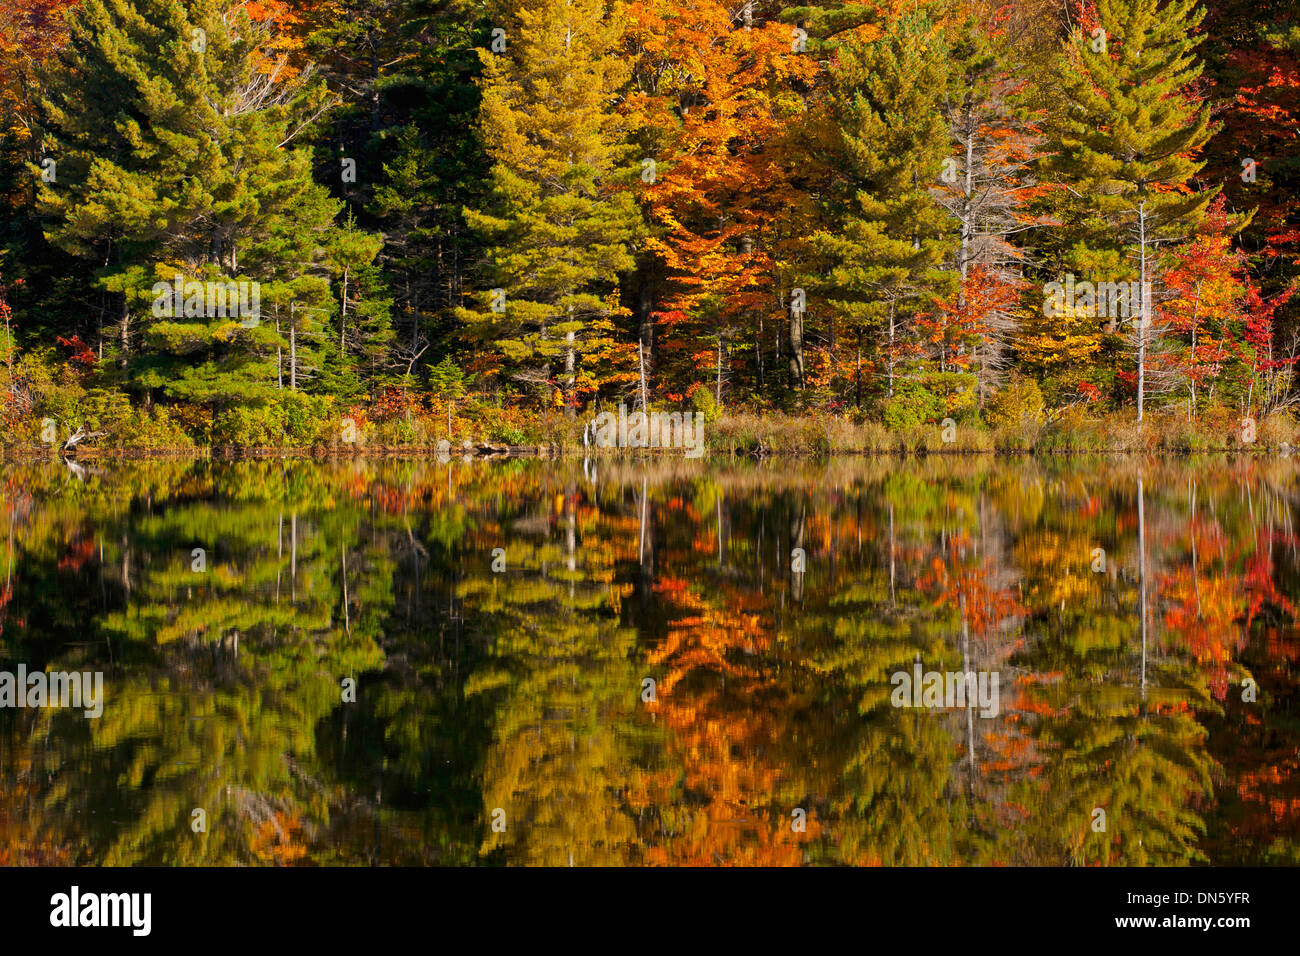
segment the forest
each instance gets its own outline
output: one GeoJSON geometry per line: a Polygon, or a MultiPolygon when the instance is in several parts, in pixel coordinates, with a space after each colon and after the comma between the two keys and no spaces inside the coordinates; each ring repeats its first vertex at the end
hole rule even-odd
{"type": "Polygon", "coordinates": [[[616,408],[701,414],[711,447],[736,451],[1169,449],[1300,446],[1300,386],[1300,7],[1292,0],[858,0],[800,4],[741,0],[0,0],[0,447],[127,450],[429,448],[440,442],[581,445],[584,422],[616,408]]]}

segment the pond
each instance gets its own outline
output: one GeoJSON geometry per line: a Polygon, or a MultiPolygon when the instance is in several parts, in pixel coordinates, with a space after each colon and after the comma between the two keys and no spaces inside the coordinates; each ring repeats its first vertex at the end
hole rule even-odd
{"type": "Polygon", "coordinates": [[[12,864],[495,865],[1127,865],[1300,863],[1300,562],[1297,535],[1300,484],[1292,461],[946,458],[755,463],[707,461],[175,461],[6,464],[0,472],[0,673],[102,674],[101,714],[70,706],[0,706],[0,863],[12,864]]]}

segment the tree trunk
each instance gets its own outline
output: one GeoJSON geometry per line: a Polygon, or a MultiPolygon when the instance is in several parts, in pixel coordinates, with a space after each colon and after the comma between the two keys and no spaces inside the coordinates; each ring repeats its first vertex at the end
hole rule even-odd
{"type": "MultiPolygon", "coordinates": [[[[1190,397],[1189,404],[1189,422],[1194,421],[1195,397],[1195,391],[1197,328],[1199,321],[1199,306],[1194,310],[1191,333],[1191,342],[1189,384],[1190,397]]],[[[1197,298],[1199,303],[1200,290],[1198,285],[1197,298]]]]}
{"type": "Polygon", "coordinates": [[[895,314],[896,302],[891,299],[889,313],[887,370],[888,374],[888,397],[892,398],[894,394],[894,348],[896,329],[895,314]]]}
{"type": "Polygon", "coordinates": [[[856,407],[860,410],[862,401],[862,352],[861,331],[859,328],[856,354],[856,358],[855,391],[856,391],[855,402],[856,407]]]}
{"type": "Polygon", "coordinates": [[[961,222],[961,235],[960,264],[962,287],[959,297],[959,308],[965,309],[965,283],[968,276],[968,269],[970,258],[970,240],[972,232],[972,208],[971,197],[973,185],[973,144],[975,133],[971,104],[968,108],[965,134],[965,178],[961,222]]]}
{"type": "Polygon", "coordinates": [[[715,404],[721,406],[722,369],[723,353],[723,340],[720,333],[718,339],[716,373],[715,400],[715,404]]]}
{"type": "Polygon", "coordinates": [[[118,364],[122,367],[126,367],[129,353],[130,318],[130,305],[124,292],[122,302],[122,308],[120,330],[120,342],[122,354],[118,364]]]}
{"type": "Polygon", "coordinates": [[[804,383],[804,359],[803,348],[804,326],[804,311],[791,308],[790,312],[789,325],[789,339],[790,351],[789,364],[791,384],[791,388],[802,390],[804,383]]]}
{"type": "Polygon", "coordinates": [[[340,351],[342,355],[346,356],[346,347],[345,338],[348,291],[349,270],[345,268],[343,274],[343,280],[341,304],[340,325],[340,351]]]}
{"type": "Polygon", "coordinates": [[[1144,403],[1146,342],[1149,317],[1149,308],[1147,290],[1147,254],[1145,202],[1139,205],[1140,278],[1139,297],[1140,301],[1140,312],[1138,336],[1137,420],[1140,424],[1143,420],[1144,403]]]}
{"type": "Polygon", "coordinates": [[[641,269],[637,278],[640,284],[638,295],[638,339],[644,350],[641,360],[644,368],[643,377],[646,382],[646,391],[648,391],[648,379],[654,369],[655,330],[652,315],[654,308],[654,293],[657,281],[657,277],[652,265],[641,269]]]}
{"type": "Polygon", "coordinates": [[[644,341],[638,340],[639,378],[641,402],[641,410],[648,412],[647,387],[646,377],[644,341]]]}
{"type": "Polygon", "coordinates": [[[576,410],[574,406],[574,390],[576,382],[576,370],[574,346],[575,336],[574,330],[570,329],[566,334],[565,373],[566,382],[565,405],[565,414],[567,418],[575,418],[576,410]]]}

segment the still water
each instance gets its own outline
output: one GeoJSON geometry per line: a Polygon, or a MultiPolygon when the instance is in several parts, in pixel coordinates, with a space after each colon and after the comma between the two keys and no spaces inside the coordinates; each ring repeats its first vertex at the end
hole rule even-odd
{"type": "Polygon", "coordinates": [[[814,463],[580,462],[97,462],[77,473],[57,462],[0,469],[0,671],[102,672],[102,716],[67,707],[0,707],[0,861],[5,864],[1111,865],[1300,863],[1299,483],[1294,461],[1216,458],[1175,464],[1129,460],[848,460],[814,463]],[[921,674],[981,674],[981,699],[972,707],[906,687],[921,674]]]}

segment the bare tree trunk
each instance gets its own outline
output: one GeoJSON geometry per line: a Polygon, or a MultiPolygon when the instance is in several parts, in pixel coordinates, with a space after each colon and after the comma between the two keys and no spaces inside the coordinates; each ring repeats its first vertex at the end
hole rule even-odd
{"type": "Polygon", "coordinates": [[[350,634],[350,614],[347,575],[346,552],[346,544],[341,542],[340,545],[340,559],[342,586],[343,607],[345,622],[345,631],[350,634]]]}
{"type": "Polygon", "coordinates": [[[643,350],[641,360],[643,368],[642,375],[645,383],[643,390],[648,393],[648,379],[654,368],[654,325],[652,318],[654,306],[657,275],[651,267],[647,266],[641,270],[637,277],[639,285],[638,302],[638,340],[643,350]]]}
{"type": "Polygon", "coordinates": [[[297,387],[296,339],[296,305],[291,302],[290,343],[290,389],[296,391],[297,387]]]}
{"type": "Polygon", "coordinates": [[[343,274],[343,280],[341,304],[340,325],[340,351],[342,355],[346,356],[346,342],[345,337],[348,294],[349,270],[345,268],[343,274]]]}
{"type": "Polygon", "coordinates": [[[122,354],[118,364],[125,368],[128,359],[130,335],[130,307],[124,292],[123,297],[120,330],[120,343],[122,354]]]}
{"type": "Polygon", "coordinates": [[[791,383],[791,388],[802,390],[804,383],[804,352],[803,348],[804,332],[804,314],[802,310],[798,310],[791,308],[789,322],[789,339],[790,351],[789,364],[791,383]]]}
{"type": "Polygon", "coordinates": [[[565,414],[567,418],[573,418],[576,414],[573,395],[576,382],[576,371],[574,345],[575,339],[574,331],[570,329],[566,334],[565,373],[566,383],[565,406],[565,414]]]}
{"type": "Polygon", "coordinates": [[[779,368],[782,357],[782,350],[781,348],[783,337],[779,322],[774,325],[774,334],[775,354],[774,367],[779,368]]]}
{"type": "Polygon", "coordinates": [[[894,507],[892,501],[889,506],[889,551],[890,573],[890,594],[891,608],[895,603],[896,569],[894,507]]]}
{"type": "Polygon", "coordinates": [[[722,336],[720,333],[718,338],[717,357],[715,395],[715,402],[719,407],[721,404],[722,372],[723,350],[723,341],[722,336]]]}
{"type": "Polygon", "coordinates": [[[1143,419],[1144,403],[1146,342],[1149,319],[1149,307],[1147,291],[1147,253],[1145,201],[1139,205],[1140,280],[1140,313],[1138,337],[1137,421],[1141,423],[1143,419]]]}
{"type": "Polygon", "coordinates": [[[855,403],[856,407],[860,409],[862,401],[862,340],[861,331],[859,328],[856,355],[855,392],[856,390],[855,403]]]}
{"type": "Polygon", "coordinates": [[[894,394],[894,349],[896,330],[896,301],[891,298],[889,312],[888,345],[887,367],[888,371],[888,397],[892,398],[894,394]]]}
{"type": "MultiPolygon", "coordinates": [[[[804,586],[804,572],[795,570],[793,559],[794,549],[803,549],[806,523],[806,513],[805,506],[801,502],[798,516],[793,519],[791,523],[790,533],[792,549],[790,581],[791,587],[791,599],[795,602],[800,602],[803,596],[804,586]]],[[[807,566],[801,562],[801,567],[807,566]]]]}
{"type": "Polygon", "coordinates": [[[648,412],[647,389],[644,347],[644,342],[638,339],[639,376],[641,403],[642,411],[648,412]]]}
{"type": "Polygon", "coordinates": [[[959,294],[958,303],[959,309],[965,310],[966,305],[966,283],[971,255],[970,251],[972,231],[973,205],[971,199],[973,184],[973,148],[976,130],[973,114],[974,104],[969,102],[966,109],[965,123],[962,130],[965,149],[965,164],[964,187],[960,217],[960,269],[962,284],[959,294]]]}
{"type": "Polygon", "coordinates": [[[967,681],[966,720],[969,794],[974,807],[975,776],[976,772],[975,739],[973,725],[975,702],[970,698],[974,689],[969,646],[969,626],[965,598],[963,594],[960,598],[960,611],[962,618],[962,632],[963,680],[967,681]]]}

